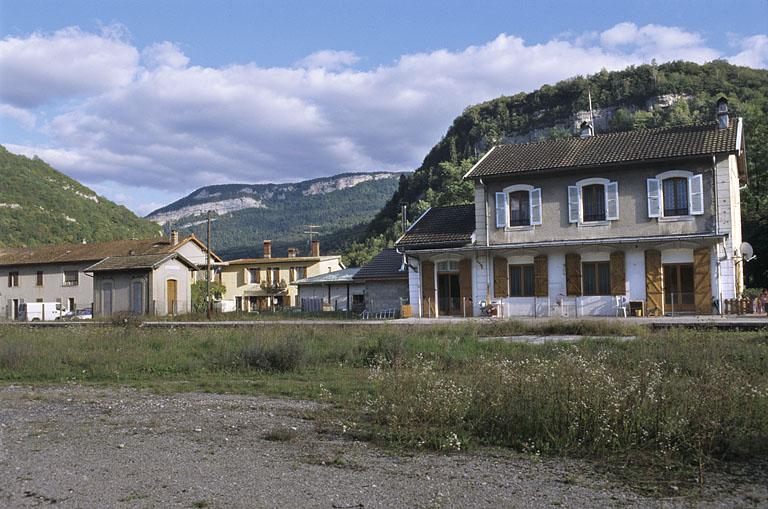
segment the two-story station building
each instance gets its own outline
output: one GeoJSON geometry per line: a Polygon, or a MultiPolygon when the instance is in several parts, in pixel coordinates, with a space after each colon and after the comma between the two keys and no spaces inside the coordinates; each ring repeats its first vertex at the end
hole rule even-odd
{"type": "Polygon", "coordinates": [[[589,125],[582,125],[582,136],[524,144],[494,146],[464,177],[475,185],[475,204],[430,209],[409,228],[396,244],[408,263],[410,300],[418,316],[478,315],[482,301],[497,302],[501,316],[564,316],[611,315],[626,303],[648,315],[687,312],[706,315],[716,312],[723,299],[735,298],[742,291],[743,265],[741,251],[740,187],[748,182],[742,118],[729,119],[726,100],[718,101],[718,122],[594,135],[589,125]]]}

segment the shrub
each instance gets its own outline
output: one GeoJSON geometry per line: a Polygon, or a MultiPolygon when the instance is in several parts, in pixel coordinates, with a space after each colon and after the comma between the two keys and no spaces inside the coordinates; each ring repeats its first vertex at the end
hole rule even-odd
{"type": "Polygon", "coordinates": [[[255,369],[267,371],[284,372],[293,371],[297,369],[302,365],[305,356],[304,345],[299,341],[295,339],[278,339],[280,340],[267,341],[263,340],[254,342],[242,351],[241,356],[246,366],[255,369]]]}

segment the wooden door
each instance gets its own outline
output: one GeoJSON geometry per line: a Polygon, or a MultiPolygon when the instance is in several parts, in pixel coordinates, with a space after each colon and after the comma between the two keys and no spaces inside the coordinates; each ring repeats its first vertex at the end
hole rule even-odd
{"type": "Polygon", "coordinates": [[[581,258],[579,254],[575,253],[568,253],[565,255],[566,281],[566,294],[569,296],[581,296],[582,291],[581,278],[581,258]]]}
{"type": "Polygon", "coordinates": [[[622,296],[626,294],[625,271],[625,255],[623,251],[615,251],[610,254],[610,275],[611,295],[618,296],[622,296]]]}
{"type": "Polygon", "coordinates": [[[462,314],[466,314],[466,316],[473,316],[472,293],[472,276],[471,271],[472,263],[470,259],[462,259],[459,264],[459,276],[460,294],[462,309],[462,314]]]}
{"type": "Polygon", "coordinates": [[[500,257],[494,257],[493,269],[494,291],[494,297],[498,298],[509,297],[509,292],[508,263],[506,258],[500,257]]]}
{"type": "Polygon", "coordinates": [[[435,267],[433,262],[429,261],[422,261],[421,266],[421,279],[422,301],[422,317],[436,317],[435,275],[435,267]]]}
{"type": "Polygon", "coordinates": [[[694,250],[694,292],[695,310],[697,314],[712,314],[712,294],[710,268],[711,266],[711,252],[710,248],[706,247],[694,250]]]}
{"type": "Polygon", "coordinates": [[[167,314],[171,315],[175,314],[177,299],[177,281],[173,279],[168,279],[167,282],[166,300],[167,304],[167,314]]]}
{"type": "Polygon", "coordinates": [[[645,257],[646,289],[646,314],[649,316],[660,316],[664,314],[663,299],[662,272],[661,256],[661,252],[657,250],[645,250],[645,257]]]}

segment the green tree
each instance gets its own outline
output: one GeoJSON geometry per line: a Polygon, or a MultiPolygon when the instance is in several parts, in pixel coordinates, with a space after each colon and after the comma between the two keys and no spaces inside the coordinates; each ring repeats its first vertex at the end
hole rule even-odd
{"type": "MultiPolygon", "coordinates": [[[[191,289],[192,307],[193,311],[199,313],[206,312],[206,280],[200,280],[191,285],[191,289]]],[[[210,281],[210,290],[213,300],[219,300],[226,291],[225,285],[215,281],[210,281]]]]}

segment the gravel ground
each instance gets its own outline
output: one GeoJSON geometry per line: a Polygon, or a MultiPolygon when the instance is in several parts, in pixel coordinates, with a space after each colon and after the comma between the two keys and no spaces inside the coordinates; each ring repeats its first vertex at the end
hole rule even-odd
{"type": "Polygon", "coordinates": [[[164,395],[124,388],[110,389],[75,386],[52,388],[0,387],[0,506],[23,507],[54,505],[68,507],[313,507],[336,508],[381,507],[637,507],[700,506],[723,507],[768,505],[768,473],[755,467],[747,473],[711,476],[701,499],[649,499],[596,472],[589,464],[570,460],[530,458],[485,452],[399,456],[327,431],[304,415],[317,407],[317,403],[256,397],[196,393],[164,395]],[[266,439],[274,430],[287,430],[288,441],[266,439]]]}

